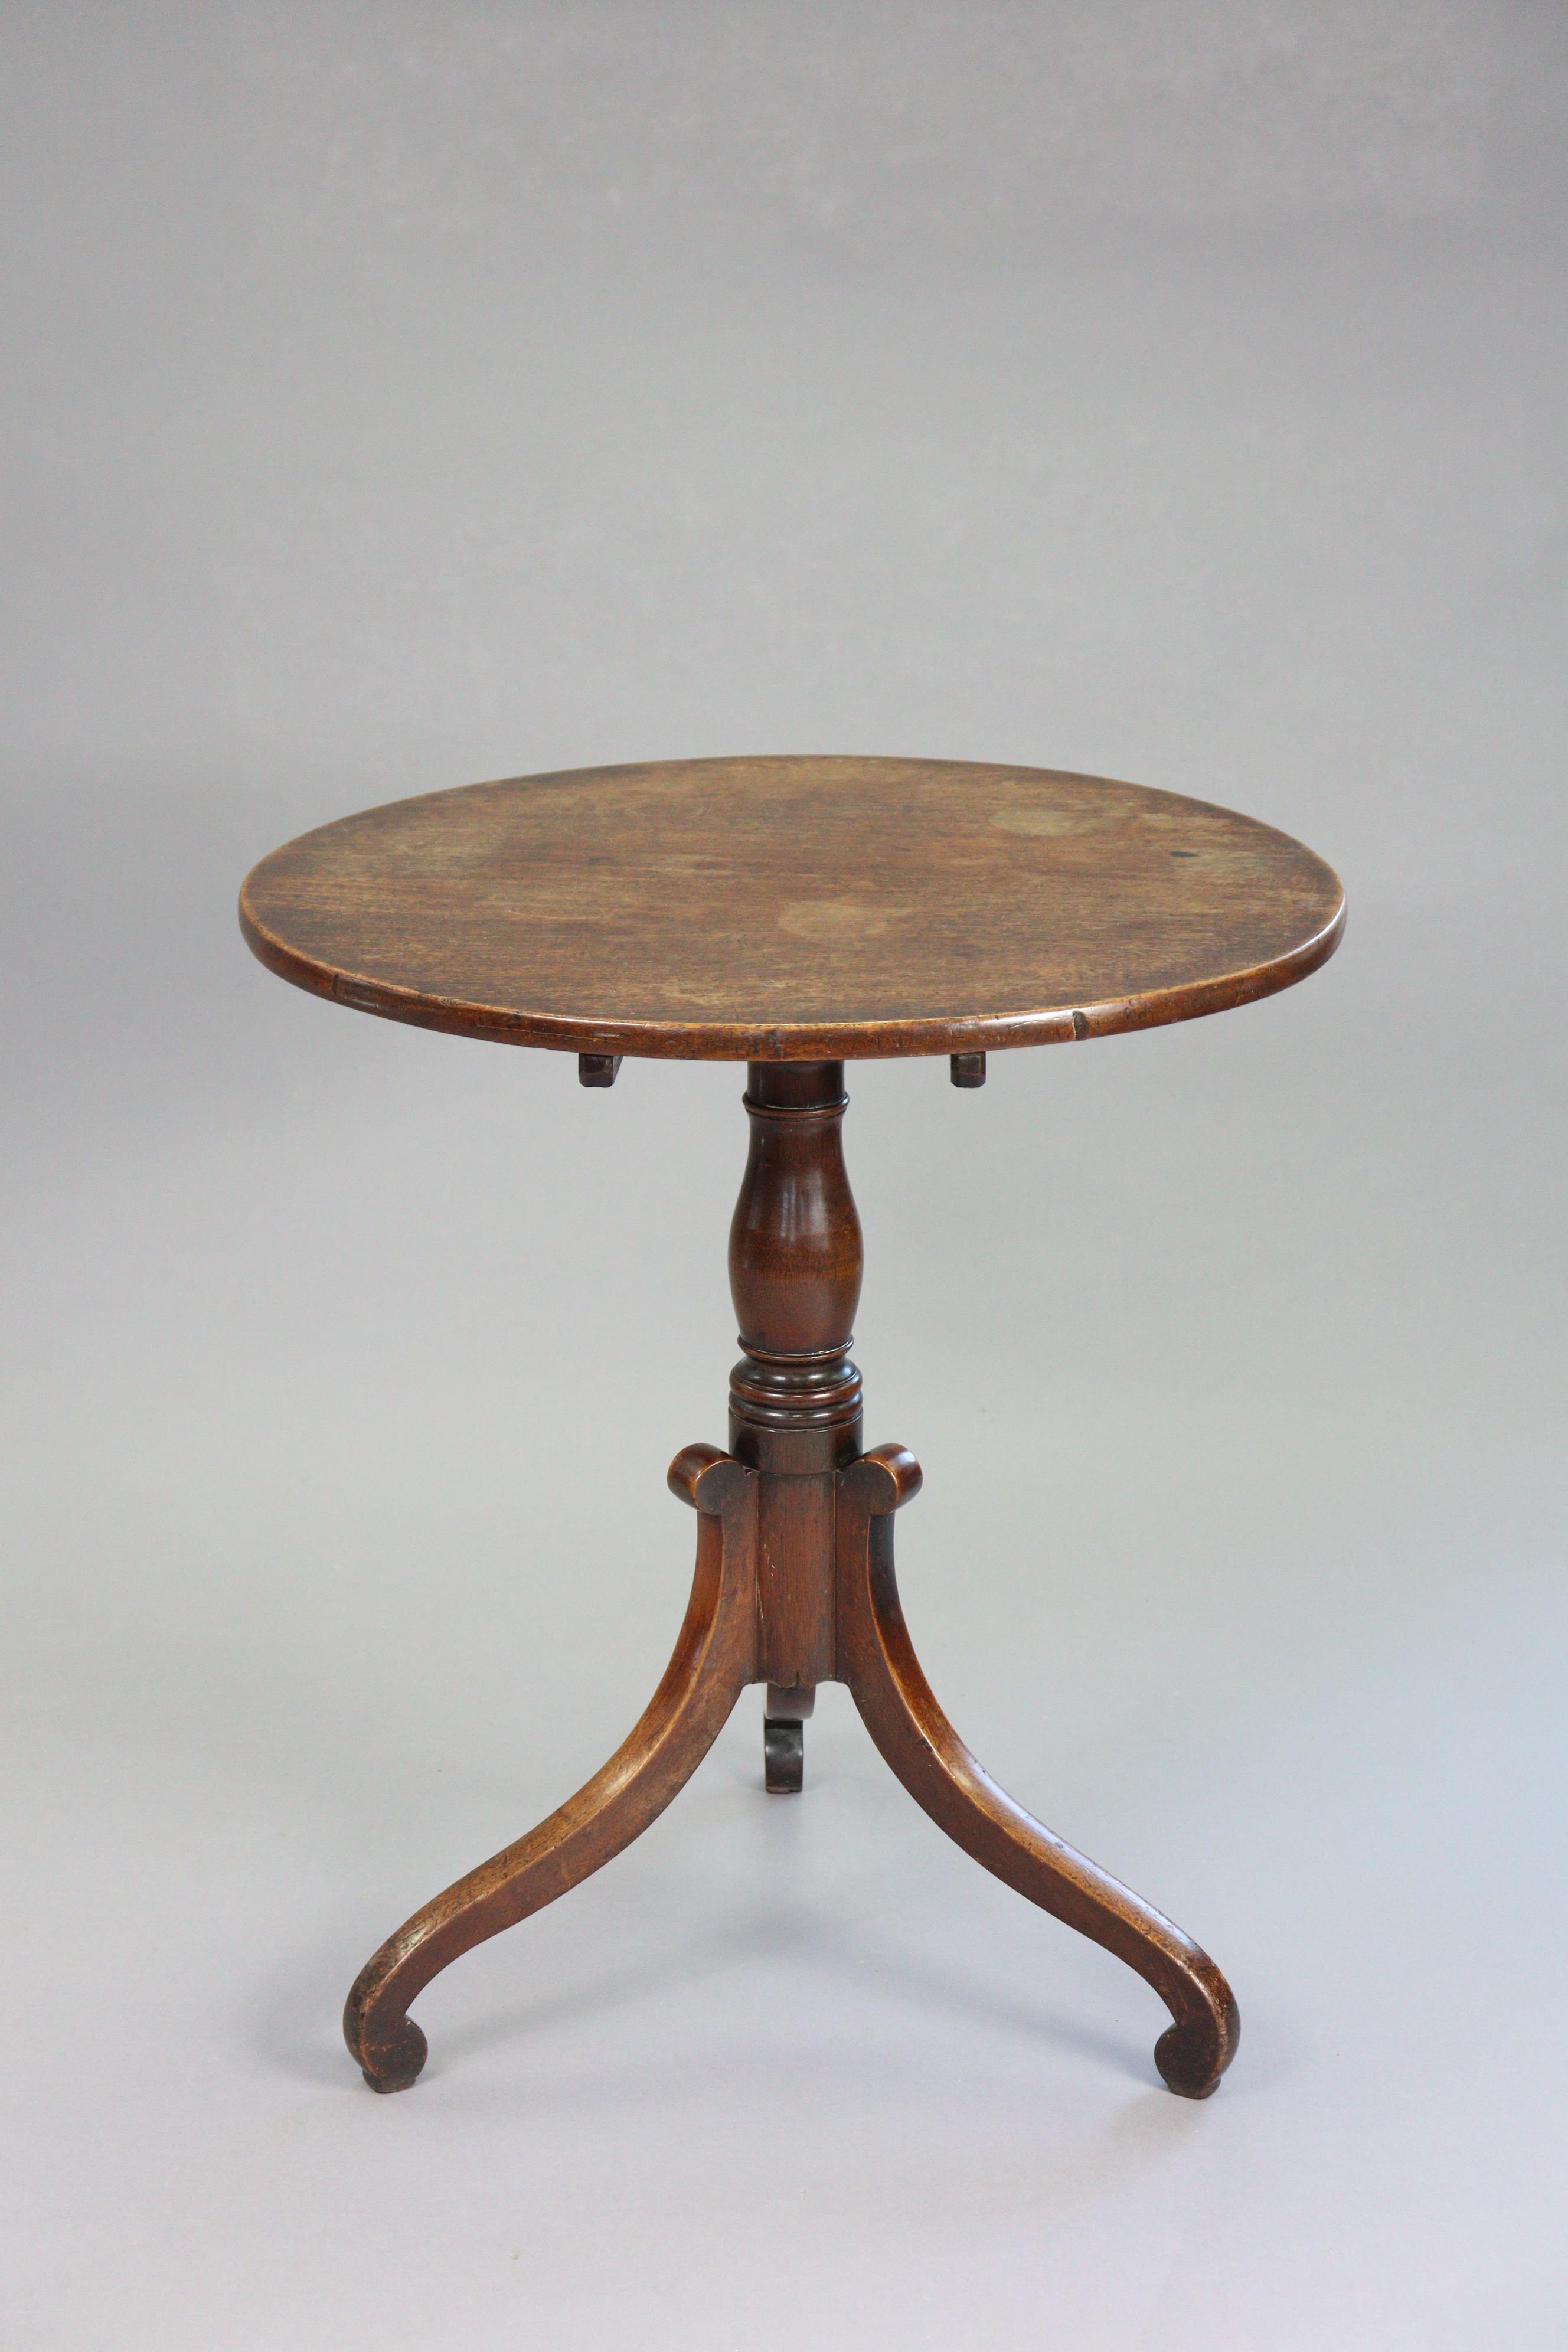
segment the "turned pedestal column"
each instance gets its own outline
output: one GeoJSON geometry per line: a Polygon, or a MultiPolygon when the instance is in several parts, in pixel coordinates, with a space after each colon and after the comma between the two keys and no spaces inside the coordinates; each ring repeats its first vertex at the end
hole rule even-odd
{"type": "Polygon", "coordinates": [[[841,1128],[847,1099],[841,1062],[751,1065],[745,1103],[752,1130],[748,1162],[731,1231],[729,1272],[743,1354],[730,1379],[730,1441],[732,1456],[759,1473],[757,1565],[761,1636],[760,1676],[768,1684],[764,1732],[765,1786],[777,1794],[802,1787],[804,1723],[812,1712],[816,1685],[836,1675],[835,1534],[837,1474],[859,1454],[861,1444],[861,1380],[849,1358],[863,1264],[861,1231],[843,1158],[841,1128]]]}

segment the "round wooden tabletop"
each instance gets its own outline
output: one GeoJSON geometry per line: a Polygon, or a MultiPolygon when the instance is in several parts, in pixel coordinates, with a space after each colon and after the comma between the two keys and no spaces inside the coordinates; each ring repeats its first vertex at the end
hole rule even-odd
{"type": "Polygon", "coordinates": [[[861,757],[777,757],[674,761],[541,774],[408,798],[326,824],[276,851],[252,870],[240,893],[241,928],[260,961],[293,983],[374,1013],[461,1034],[591,1054],[715,1059],[834,1059],[994,1050],[1144,1027],[1226,1008],[1289,986],[1327,960],[1343,928],[1343,891],[1330,866],[1292,838],[1227,809],[1123,782],[1025,767],[861,757]]]}

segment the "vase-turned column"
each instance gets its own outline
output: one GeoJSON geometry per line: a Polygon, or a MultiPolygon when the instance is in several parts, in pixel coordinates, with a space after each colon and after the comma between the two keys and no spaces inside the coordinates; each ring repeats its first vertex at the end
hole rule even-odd
{"type": "Polygon", "coordinates": [[[762,1473],[759,1542],[763,1675],[771,1686],[769,1713],[809,1711],[810,1690],[835,1674],[833,1579],[835,1474],[858,1455],[861,1443],[861,1382],[848,1355],[862,1274],[862,1236],[842,1154],[843,1064],[817,1063],[751,1064],[745,1103],[751,1124],[750,1154],[730,1234],[730,1276],[743,1354],[731,1379],[730,1446],[736,1458],[762,1473]]]}

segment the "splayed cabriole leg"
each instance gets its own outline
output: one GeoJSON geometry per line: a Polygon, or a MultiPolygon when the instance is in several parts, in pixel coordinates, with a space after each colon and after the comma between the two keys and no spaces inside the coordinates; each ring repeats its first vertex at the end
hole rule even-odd
{"type": "Polygon", "coordinates": [[[1235,2053],[1240,2030],[1237,2005],[1224,1977],[1204,1951],[1163,1916],[1037,1822],[990,1780],[948,1723],[923,1675],[905,1627],[893,1571],[892,1513],[919,1489],[920,1467],[903,1448],[883,1447],[868,1454],[840,1475],[838,1490],[837,1654],[839,1670],[879,1751],[909,1792],[958,1845],[1016,1891],[1116,1955],[1144,1978],[1166,2004],[1175,2021],[1156,2043],[1155,2063],[1170,2089],[1193,2099],[1211,2094],[1235,2053]]]}
{"type": "Polygon", "coordinates": [[[840,1478],[838,1517],[838,1667],[881,1754],[910,1793],[963,1849],[1022,1895],[1110,1951],[1142,1976],[1164,2001],[1174,2021],[1155,2044],[1156,2065],[1170,2089],[1193,2099],[1209,2095],[1234,2055],[1240,2032],[1237,2008],[1226,1979],[1205,1952],[1162,1914],[1037,1822],[991,1780],[949,1724],[923,1675],[905,1626],[894,1576],[892,1512],[920,1488],[920,1467],[902,1448],[884,1447],[863,1457],[840,1478]]]}
{"type": "Polygon", "coordinates": [[[920,1486],[919,1465],[900,1448],[862,1453],[861,1379],[849,1356],[862,1269],[861,1234],[842,1155],[843,1065],[825,1062],[752,1065],[746,1098],[752,1146],[731,1233],[730,1268],[742,1355],[730,1378],[730,1452],[693,1446],[671,1465],[670,1486],[700,1513],[696,1576],[687,1617],[668,1671],[642,1720],[613,1759],[547,1822],[426,1906],[373,1959],[356,1983],[344,2013],[348,2045],[374,2088],[389,2092],[413,2084],[426,2057],[426,2040],[406,2011],[422,1987],[462,1952],[541,1908],[622,1850],[664,1809],[704,1757],[747,1682],[763,1681],[765,1786],[777,1794],[801,1789],[804,1727],[819,1683],[846,1682],[879,1751],[917,1801],[966,1852],[1029,1899],[1116,1954],[1154,1987],[1175,2021],[1156,2044],[1155,2062],[1171,2089],[1197,2099],[1212,2091],[1237,2045],[1237,2005],[1214,1963],[1174,1926],[1033,1820],[986,1777],[940,1712],[908,1641],[894,1580],[891,1514],[920,1486]]]}
{"type": "Polygon", "coordinates": [[[670,1488],[700,1513],[697,1562],[691,1597],[672,1658],[651,1702],[629,1738],[595,1776],[537,1828],[426,1904],[373,1957],[352,1990],[344,2013],[345,2040],[373,2088],[388,2093],[412,2085],[427,2056],[426,2038],[406,2010],[430,1979],[464,1952],[546,1906],[623,1850],[666,1808],[701,1761],[756,1669],[756,1475],[711,1446],[695,1446],[678,1456],[669,1472],[670,1488]]]}

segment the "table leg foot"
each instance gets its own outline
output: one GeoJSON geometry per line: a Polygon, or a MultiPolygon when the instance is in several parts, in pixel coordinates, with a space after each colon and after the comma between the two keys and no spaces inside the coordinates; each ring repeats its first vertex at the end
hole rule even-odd
{"type": "Polygon", "coordinates": [[[804,1723],[815,1708],[815,1688],[810,1686],[783,1686],[768,1685],[763,1722],[764,1787],[769,1793],[799,1793],[804,1783],[804,1723]]]}
{"type": "Polygon", "coordinates": [[[404,2016],[387,2021],[390,2030],[385,2037],[373,2044],[362,2032],[357,2044],[351,2041],[351,2048],[361,2060],[363,2077],[372,2089],[382,2094],[392,2094],[413,2086],[428,2055],[428,2044],[421,2028],[410,2018],[404,2016]]]}
{"type": "Polygon", "coordinates": [[[800,1793],[804,1784],[804,1726],[796,1720],[764,1718],[764,1786],[768,1793],[800,1793]]]}
{"type": "Polygon", "coordinates": [[[622,1851],[666,1808],[701,1760],[756,1671],[755,1475],[713,1447],[694,1447],[679,1456],[668,1475],[671,1487],[700,1512],[696,1570],[689,1607],[669,1665],[641,1720],[608,1763],[544,1822],[426,1905],[372,1958],[350,1993],[344,2014],[344,2039],[373,2088],[390,2093],[413,2084],[427,2055],[425,2036],[407,2013],[409,2004],[435,1975],[472,1947],[543,1907],[622,1851]]]}
{"type": "Polygon", "coordinates": [[[924,1678],[905,1626],[894,1575],[891,1513],[919,1487],[919,1468],[902,1449],[883,1448],[863,1457],[839,1477],[837,1666],[879,1749],[910,1795],[963,1849],[1026,1897],[1110,1951],[1141,1974],[1165,2002],[1174,2021],[1156,2043],[1155,2063],[1169,2089],[1191,2099],[1209,2095],[1234,2055],[1240,2030],[1237,2003],[1218,1967],[1179,1927],[1032,1818],[987,1776],[948,1722],[924,1678]]]}

